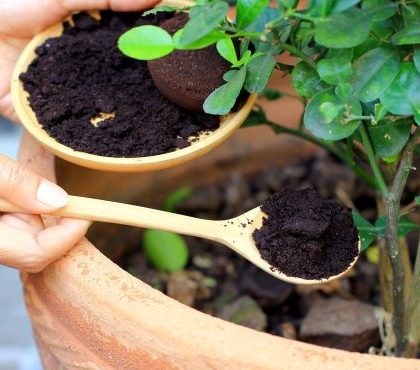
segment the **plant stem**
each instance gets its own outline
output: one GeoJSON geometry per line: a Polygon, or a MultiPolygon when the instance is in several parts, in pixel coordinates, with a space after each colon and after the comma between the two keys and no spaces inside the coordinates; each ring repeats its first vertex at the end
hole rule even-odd
{"type": "Polygon", "coordinates": [[[293,55],[298,57],[303,60],[314,69],[316,70],[317,66],[315,62],[308,56],[296,48],[292,46],[281,41],[278,41],[277,44],[283,49],[288,51],[293,55]]]}
{"type": "Polygon", "coordinates": [[[349,165],[350,169],[363,179],[370,185],[375,188],[377,188],[375,181],[372,181],[372,176],[361,167],[357,165],[354,161],[348,161],[345,155],[339,150],[334,146],[305,133],[303,130],[298,130],[289,128],[275,123],[267,120],[265,123],[276,133],[284,133],[299,137],[316,145],[326,150],[349,165]]]}
{"type": "Polygon", "coordinates": [[[383,197],[386,198],[388,194],[388,190],[383,177],[380,169],[376,160],[372,145],[365,126],[363,121],[360,126],[360,130],[363,144],[365,147],[369,162],[371,167],[378,187],[381,192],[383,197]]]}
{"type": "Polygon", "coordinates": [[[392,287],[393,293],[393,326],[397,341],[396,346],[396,354],[400,355],[405,352],[408,341],[405,331],[405,294],[404,290],[405,274],[403,263],[398,242],[398,224],[400,204],[401,197],[405,187],[409,173],[412,168],[413,149],[420,131],[416,131],[410,138],[403,152],[399,167],[393,182],[391,190],[385,198],[385,213],[387,217],[385,236],[385,243],[391,263],[393,275],[392,287]]]}

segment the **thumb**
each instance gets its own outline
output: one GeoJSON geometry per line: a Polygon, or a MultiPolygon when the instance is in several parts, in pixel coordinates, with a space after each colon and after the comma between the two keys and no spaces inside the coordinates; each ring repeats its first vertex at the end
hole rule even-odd
{"type": "Polygon", "coordinates": [[[0,197],[24,209],[33,213],[46,213],[51,212],[65,206],[69,200],[68,194],[61,188],[57,185],[37,175],[16,162],[0,154],[0,197]]]}

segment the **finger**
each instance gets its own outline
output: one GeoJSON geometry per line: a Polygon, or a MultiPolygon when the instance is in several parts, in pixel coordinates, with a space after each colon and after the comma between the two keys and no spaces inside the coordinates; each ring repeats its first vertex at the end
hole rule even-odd
{"type": "Polygon", "coordinates": [[[0,222],[15,228],[18,230],[26,231],[35,234],[41,232],[45,227],[40,216],[27,214],[5,214],[0,217],[0,222]]]}
{"type": "Polygon", "coordinates": [[[68,10],[72,11],[83,10],[97,10],[110,9],[116,11],[131,11],[145,9],[152,6],[159,1],[153,0],[68,0],[66,1],[62,1],[62,5],[68,10]]]}
{"type": "Polygon", "coordinates": [[[24,230],[18,230],[14,227],[4,223],[0,223],[0,263],[27,272],[35,273],[41,271],[52,262],[64,254],[81,240],[90,225],[90,222],[68,219],[63,219],[59,224],[35,234],[24,230]]]}
{"type": "Polygon", "coordinates": [[[37,175],[16,162],[4,156],[0,155],[0,197],[22,208],[33,213],[47,213],[58,209],[66,205],[69,200],[68,194],[61,188],[57,185],[37,175]]]}

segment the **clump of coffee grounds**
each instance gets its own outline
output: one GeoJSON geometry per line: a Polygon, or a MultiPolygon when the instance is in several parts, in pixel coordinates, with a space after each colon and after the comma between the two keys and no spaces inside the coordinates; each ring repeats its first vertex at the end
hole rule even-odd
{"type": "Polygon", "coordinates": [[[354,225],[350,209],[332,200],[323,198],[314,190],[309,188],[304,190],[284,190],[269,197],[262,205],[262,211],[268,216],[264,218],[262,227],[254,231],[253,236],[261,256],[265,260],[275,269],[291,277],[320,280],[336,275],[346,270],[358,254],[358,234],[354,225]]]}
{"type": "Polygon", "coordinates": [[[150,24],[156,25],[169,18],[163,12],[153,16],[142,17],[137,13],[124,13],[102,12],[100,22],[83,12],[73,17],[75,25],[65,24],[63,36],[49,39],[36,50],[37,57],[21,77],[25,89],[29,94],[29,102],[43,128],[59,142],[78,151],[109,157],[140,157],[162,154],[190,145],[188,138],[202,132],[217,129],[220,124],[220,117],[192,112],[180,108],[163,96],[153,82],[148,70],[147,63],[126,57],[117,49],[117,40],[122,33],[135,26],[150,24]],[[97,117],[96,128],[91,121],[97,117]]]}
{"type": "MultiPolygon", "coordinates": [[[[149,70],[153,78],[155,83],[163,94],[176,104],[187,109],[200,112],[203,111],[203,105],[205,100],[215,89],[224,84],[223,76],[230,68],[230,64],[220,56],[214,44],[211,46],[197,50],[177,50],[166,56],[155,60],[148,61],[149,70]]],[[[172,35],[186,24],[189,19],[188,13],[177,13],[173,18],[162,22],[161,26],[172,35]]]]}

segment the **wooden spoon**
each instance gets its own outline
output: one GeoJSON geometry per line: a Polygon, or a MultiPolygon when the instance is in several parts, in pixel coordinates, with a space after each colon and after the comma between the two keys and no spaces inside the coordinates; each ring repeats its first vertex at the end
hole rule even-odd
{"type": "MultiPolygon", "coordinates": [[[[277,278],[293,284],[312,284],[331,281],[341,276],[353,266],[359,257],[356,257],[347,269],[339,274],[320,280],[312,280],[288,276],[276,270],[272,270],[268,262],[262,259],[256,247],[252,234],[255,229],[261,227],[264,215],[259,206],[235,218],[221,221],[206,220],[148,208],[96,199],[71,196],[69,204],[51,215],[127,225],[169,231],[209,239],[224,244],[263,270],[277,278]]],[[[0,199],[0,212],[24,212],[20,208],[0,199]]],[[[359,254],[360,252],[360,241],[359,243],[359,254]]]]}
{"type": "MultiPolygon", "coordinates": [[[[28,101],[28,94],[24,89],[23,84],[18,77],[25,71],[36,56],[35,49],[42,44],[49,38],[61,36],[63,29],[61,22],[35,36],[27,45],[17,61],[13,74],[11,89],[14,107],[17,115],[27,131],[39,142],[51,152],[59,157],[75,164],[93,169],[120,172],[139,172],[155,170],[171,167],[196,158],[208,152],[232,135],[242,124],[250,112],[257,98],[257,94],[251,94],[243,106],[237,111],[221,117],[221,126],[216,130],[203,133],[196,139],[188,147],[163,154],[145,157],[129,158],[120,158],[100,156],[77,151],[60,143],[53,138],[43,129],[28,101]]],[[[187,2],[180,1],[179,6],[185,5],[187,2]]],[[[92,16],[100,16],[97,12],[93,12],[92,16]]],[[[97,117],[92,117],[93,125],[97,117]]],[[[158,3],[165,6],[165,1],[158,3]]]]}

